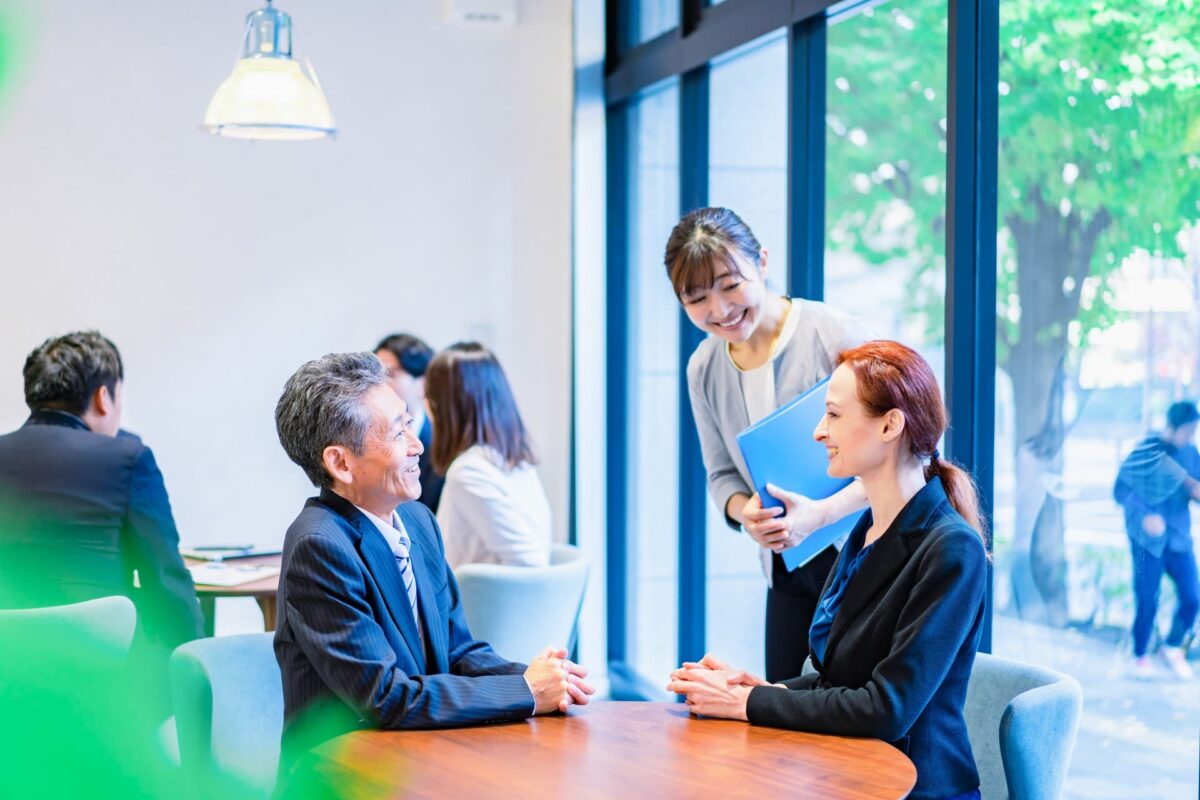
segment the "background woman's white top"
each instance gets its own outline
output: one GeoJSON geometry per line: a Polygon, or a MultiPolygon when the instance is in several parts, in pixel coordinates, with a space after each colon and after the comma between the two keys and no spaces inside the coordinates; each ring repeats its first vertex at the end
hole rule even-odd
{"type": "Polygon", "coordinates": [[[437,517],[444,539],[447,561],[452,568],[468,563],[489,563],[524,566],[543,566],[549,563],[552,527],[550,505],[536,469],[532,464],[524,464],[510,470],[496,451],[484,445],[476,445],[463,452],[451,464],[447,472],[437,517]]]}

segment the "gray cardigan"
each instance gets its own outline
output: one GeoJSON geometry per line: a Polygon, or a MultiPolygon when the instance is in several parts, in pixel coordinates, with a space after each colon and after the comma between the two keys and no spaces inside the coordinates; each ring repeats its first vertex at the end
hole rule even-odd
{"type": "MultiPolygon", "coordinates": [[[[736,435],[750,425],[738,371],[727,356],[724,340],[710,336],[700,343],[688,361],[687,376],[692,409],[699,435],[710,495],[723,515],[730,497],[736,493],[753,494],[753,484],[736,442],[736,435]]],[[[796,331],[774,361],[776,406],[786,403],[832,373],[839,353],[873,338],[868,328],[858,319],[821,302],[795,299],[800,315],[796,331]]],[[[736,529],[736,523],[726,515],[727,524],[736,529]]]]}

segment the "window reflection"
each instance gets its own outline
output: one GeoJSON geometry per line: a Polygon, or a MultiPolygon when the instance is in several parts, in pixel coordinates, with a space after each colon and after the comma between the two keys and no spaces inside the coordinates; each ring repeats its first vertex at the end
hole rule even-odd
{"type": "MultiPolygon", "coordinates": [[[[1144,671],[1134,660],[1131,632],[1137,604],[1133,553],[1123,508],[1113,501],[1114,482],[1122,463],[1140,442],[1156,440],[1171,402],[1195,398],[1200,316],[1196,305],[1200,242],[1195,224],[1200,216],[1200,141],[1196,137],[1195,70],[1173,54],[1193,48],[1200,31],[1194,10],[1164,3],[1149,13],[1119,1],[1054,6],[1019,0],[1002,4],[999,124],[996,471],[995,476],[995,652],[1071,672],[1085,687],[1084,719],[1067,784],[1067,796],[1194,797],[1200,693],[1193,683],[1180,684],[1158,648],[1169,635],[1176,598],[1175,584],[1163,579],[1144,671]]],[[[1183,533],[1186,560],[1194,561],[1193,545],[1183,533]]]]}

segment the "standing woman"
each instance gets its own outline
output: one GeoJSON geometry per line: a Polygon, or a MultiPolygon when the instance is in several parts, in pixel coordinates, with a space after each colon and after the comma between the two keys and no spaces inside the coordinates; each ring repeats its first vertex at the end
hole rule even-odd
{"type": "Polygon", "coordinates": [[[850,535],[827,582],[809,635],[815,672],[776,684],[733,670],[711,655],[672,673],[669,690],[684,694],[693,713],[803,731],[883,739],[907,754],[917,769],[917,780],[911,798],[979,798],[979,780],[962,711],[983,625],[987,559],[975,488],[968,474],[939,455],[936,445],[947,424],[946,410],[933,371],[918,353],[894,341],[872,341],[844,353],[830,383],[825,413],[813,436],[826,447],[830,476],[859,477],[869,499],[869,509],[850,535]]]}
{"type": "Polygon", "coordinates": [[[691,405],[698,430],[710,495],[732,528],[742,527],[758,544],[768,585],[766,616],[766,675],[774,681],[800,674],[809,651],[806,633],[813,618],[821,588],[838,552],[831,546],[804,565],[789,573],[778,553],[799,543],[810,532],[865,507],[865,496],[857,481],[827,500],[815,501],[772,486],[770,492],[785,503],[785,509],[763,509],[735,440],[738,433],[833,373],[838,353],[871,337],[861,322],[822,303],[776,295],[767,289],[767,254],[749,228],[733,211],[723,208],[701,208],[686,215],[672,230],[663,259],[675,293],[692,323],[708,335],[689,359],[687,375],[691,405]]]}
{"type": "Polygon", "coordinates": [[[464,563],[487,563],[522,566],[547,566],[551,547],[551,510],[537,471],[530,441],[505,374],[494,355],[478,342],[459,342],[435,355],[426,374],[426,399],[434,424],[432,461],[435,469],[446,476],[437,516],[444,539],[446,560],[453,569],[464,563]]]}

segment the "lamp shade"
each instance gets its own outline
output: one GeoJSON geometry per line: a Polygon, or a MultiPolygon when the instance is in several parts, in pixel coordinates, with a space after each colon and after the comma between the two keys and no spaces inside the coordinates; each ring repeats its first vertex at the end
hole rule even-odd
{"type": "Polygon", "coordinates": [[[247,16],[243,56],[236,62],[232,73],[216,90],[206,110],[203,128],[213,133],[234,138],[288,140],[302,140],[333,136],[336,130],[330,107],[310,65],[307,73],[291,55],[291,21],[289,15],[272,8],[268,6],[247,16]]]}

